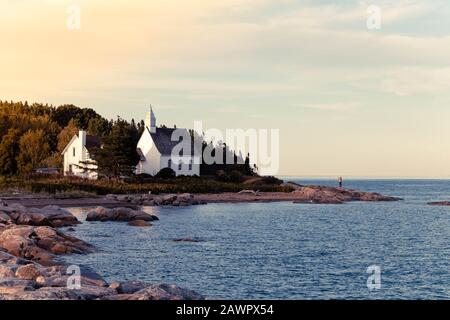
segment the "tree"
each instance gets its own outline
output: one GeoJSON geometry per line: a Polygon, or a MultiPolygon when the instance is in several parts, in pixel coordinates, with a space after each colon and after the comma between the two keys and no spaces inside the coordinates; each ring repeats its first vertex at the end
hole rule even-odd
{"type": "Polygon", "coordinates": [[[67,145],[71,140],[78,132],[79,131],[76,125],[75,120],[71,119],[68,124],[58,135],[58,140],[57,151],[61,153],[65,148],[67,145]]]}
{"type": "Polygon", "coordinates": [[[175,178],[176,176],[176,174],[174,170],[170,168],[167,167],[162,169],[156,174],[156,178],[164,179],[168,179],[175,178]]]}
{"type": "Polygon", "coordinates": [[[25,133],[20,139],[19,144],[19,153],[17,157],[17,164],[19,172],[24,173],[30,173],[41,164],[43,160],[47,158],[50,153],[50,147],[45,132],[41,129],[36,130],[30,130],[25,133]]]}
{"type": "Polygon", "coordinates": [[[90,135],[94,135],[100,137],[106,136],[109,132],[110,132],[111,128],[110,122],[103,118],[93,118],[89,120],[89,121],[87,130],[90,135]]]}
{"type": "Polygon", "coordinates": [[[124,176],[131,175],[134,171],[139,160],[139,156],[136,151],[138,139],[138,132],[136,128],[120,118],[118,118],[113,125],[110,133],[103,138],[102,143],[102,148],[96,148],[91,151],[92,158],[97,162],[99,174],[109,176],[124,176]]]}
{"type": "Polygon", "coordinates": [[[12,175],[16,174],[17,170],[17,163],[16,158],[19,152],[19,147],[20,131],[17,129],[9,129],[6,135],[2,139],[0,145],[0,175],[12,175]]]}

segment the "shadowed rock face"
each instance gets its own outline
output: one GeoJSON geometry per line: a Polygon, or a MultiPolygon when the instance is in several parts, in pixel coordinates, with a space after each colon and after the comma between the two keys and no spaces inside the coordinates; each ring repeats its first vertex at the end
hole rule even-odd
{"type": "Polygon", "coordinates": [[[298,186],[293,192],[296,198],[295,203],[305,203],[328,204],[341,204],[346,202],[359,201],[375,202],[388,201],[398,201],[403,199],[386,196],[376,193],[362,192],[349,189],[329,187],[325,186],[298,186]]]}
{"type": "Polygon", "coordinates": [[[442,201],[440,202],[431,202],[427,203],[428,205],[433,206],[450,206],[450,201],[442,201]]]}
{"type": "Polygon", "coordinates": [[[184,207],[194,205],[203,205],[207,202],[195,200],[193,194],[187,193],[181,194],[174,194],[154,195],[150,194],[138,195],[107,195],[106,198],[112,200],[143,206],[179,206],[184,207]]]}
{"type": "Polygon", "coordinates": [[[135,210],[128,208],[120,208],[109,209],[102,207],[98,207],[88,213],[86,220],[89,221],[103,221],[101,222],[110,221],[119,221],[123,222],[138,221],[154,221],[160,219],[156,216],[152,215],[140,210],[135,210]]]}
{"type": "MultiPolygon", "coordinates": [[[[18,219],[24,212],[31,213],[18,205],[7,207],[0,216],[0,260],[0,300],[91,300],[95,299],[116,300],[157,300],[204,299],[204,297],[192,291],[180,288],[174,285],[162,284],[152,284],[141,282],[130,282],[109,284],[93,271],[81,268],[80,287],[75,289],[69,288],[73,274],[68,266],[56,264],[54,259],[57,255],[68,254],[86,254],[93,251],[93,247],[84,241],[64,233],[48,225],[43,226],[27,225],[34,220],[18,219]]],[[[41,222],[48,223],[55,219],[67,221],[75,221],[66,216],[66,212],[55,207],[45,209],[44,218],[41,222]]],[[[120,221],[128,219],[128,211],[120,210],[113,211],[113,216],[117,216],[120,221]]],[[[142,213],[134,213],[133,218],[138,216],[142,213]]],[[[141,220],[131,220],[136,221],[148,222],[141,220]]]]}
{"type": "Polygon", "coordinates": [[[68,211],[56,206],[47,206],[41,209],[35,208],[27,208],[19,204],[5,205],[0,203],[0,223],[8,223],[8,222],[20,225],[41,226],[60,227],[73,226],[81,223],[68,211]]]}

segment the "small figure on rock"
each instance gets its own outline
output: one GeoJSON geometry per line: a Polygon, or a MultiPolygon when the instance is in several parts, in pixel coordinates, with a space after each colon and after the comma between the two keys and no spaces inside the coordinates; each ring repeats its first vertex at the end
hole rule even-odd
{"type": "Polygon", "coordinates": [[[340,188],[344,187],[343,186],[343,179],[341,175],[338,179],[339,187],[340,188]]]}

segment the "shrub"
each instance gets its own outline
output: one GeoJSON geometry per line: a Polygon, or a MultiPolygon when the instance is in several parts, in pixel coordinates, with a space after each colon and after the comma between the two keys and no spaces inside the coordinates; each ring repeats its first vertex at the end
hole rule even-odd
{"type": "Polygon", "coordinates": [[[218,181],[227,182],[229,181],[229,177],[228,176],[224,170],[218,170],[216,173],[216,178],[218,181]]]}
{"type": "Polygon", "coordinates": [[[230,182],[239,183],[243,181],[244,179],[243,174],[241,172],[234,170],[230,172],[229,176],[229,180],[230,182]]]}
{"type": "Polygon", "coordinates": [[[266,184],[275,185],[280,185],[284,182],[283,181],[273,176],[266,176],[261,179],[262,183],[266,184]]]}
{"type": "Polygon", "coordinates": [[[156,178],[164,179],[168,179],[175,178],[176,176],[176,174],[174,170],[170,168],[167,167],[162,169],[157,173],[156,178]]]}

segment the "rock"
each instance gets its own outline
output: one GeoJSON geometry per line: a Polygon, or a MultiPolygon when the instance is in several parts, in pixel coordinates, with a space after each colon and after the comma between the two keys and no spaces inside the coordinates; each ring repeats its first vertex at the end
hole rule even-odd
{"type": "Polygon", "coordinates": [[[180,206],[180,201],[178,200],[174,200],[176,201],[172,202],[172,206],[180,206]]]}
{"type": "Polygon", "coordinates": [[[103,221],[101,222],[110,221],[119,221],[126,222],[136,220],[152,221],[159,220],[156,216],[152,215],[140,210],[135,210],[128,208],[120,207],[109,210],[105,208],[99,207],[88,213],[86,221],[103,221]]]}
{"type": "Polygon", "coordinates": [[[237,193],[239,194],[246,194],[255,196],[259,196],[260,194],[260,192],[259,191],[249,190],[242,190],[237,193]]]}
{"type": "Polygon", "coordinates": [[[174,242],[190,242],[195,243],[202,242],[202,241],[197,239],[191,238],[179,238],[171,240],[174,242]]]}
{"type": "Polygon", "coordinates": [[[124,202],[131,202],[131,197],[127,195],[120,195],[116,197],[117,201],[124,202]]]}
{"type": "Polygon", "coordinates": [[[29,265],[20,266],[17,270],[15,274],[15,275],[18,279],[29,280],[33,280],[37,278],[40,274],[40,273],[37,267],[33,264],[27,264],[29,265]]]}
{"type": "MultiPolygon", "coordinates": [[[[137,281],[107,284],[100,276],[88,268],[81,266],[81,288],[70,289],[67,285],[72,275],[67,273],[68,267],[63,265],[55,265],[54,255],[73,253],[87,253],[92,251],[90,245],[79,239],[47,225],[43,226],[34,226],[33,224],[51,224],[63,225],[74,222],[71,217],[65,217],[65,213],[55,207],[47,207],[48,213],[24,211],[20,206],[14,206],[1,217],[9,223],[1,225],[0,232],[0,300],[137,300],[160,299],[180,299],[203,298],[195,292],[168,285],[152,285],[137,281]],[[20,223],[28,225],[16,225],[20,223]]],[[[159,219],[142,211],[120,208],[116,211],[98,208],[92,215],[100,215],[101,219],[114,217],[120,221],[129,221],[129,225],[144,226],[152,225],[147,221],[159,219]]]]}
{"type": "Polygon", "coordinates": [[[193,197],[193,195],[189,193],[185,193],[183,194],[177,195],[177,200],[181,202],[187,202],[191,201],[191,200],[193,197]]]}
{"type": "Polygon", "coordinates": [[[0,279],[0,296],[5,295],[14,294],[18,292],[31,291],[35,290],[39,286],[36,282],[28,280],[14,279],[0,279]]]}
{"type": "MultiPolygon", "coordinates": [[[[69,226],[74,225],[80,222],[69,212],[56,206],[48,206],[41,209],[33,208],[26,208],[19,204],[13,204],[10,206],[1,208],[6,208],[6,211],[2,209],[2,213],[3,213],[8,215],[12,221],[16,224],[20,225],[41,226],[69,226]]],[[[1,219],[7,218],[2,214],[1,219]]]]}
{"type": "Polygon", "coordinates": [[[326,204],[342,204],[346,202],[357,201],[395,201],[402,200],[399,198],[389,197],[383,196],[377,193],[370,193],[341,188],[337,188],[325,186],[303,186],[297,185],[296,189],[291,193],[295,195],[296,200],[293,203],[303,203],[326,204]]]}
{"type": "Polygon", "coordinates": [[[431,202],[427,203],[427,205],[434,206],[450,206],[450,201],[442,201],[440,202],[431,202]]]}
{"type": "Polygon", "coordinates": [[[71,290],[64,287],[44,287],[33,291],[17,290],[9,294],[4,296],[3,299],[8,300],[92,300],[101,299],[102,297],[114,295],[116,293],[114,289],[92,286],[82,286],[81,289],[75,289],[71,290]]]}
{"type": "Polygon", "coordinates": [[[150,284],[140,281],[127,281],[119,284],[117,291],[120,294],[133,294],[148,287],[150,284]]]}
{"type": "Polygon", "coordinates": [[[49,227],[37,227],[33,229],[35,230],[34,231],[39,238],[53,238],[57,236],[57,232],[53,229],[49,227]]]}
{"type": "Polygon", "coordinates": [[[15,276],[15,267],[5,265],[1,265],[0,263],[0,279],[10,278],[14,278],[15,276]]]}
{"type": "Polygon", "coordinates": [[[49,227],[42,227],[24,226],[10,225],[0,233],[0,246],[12,255],[29,260],[38,261],[42,264],[47,265],[52,263],[53,258],[53,254],[78,253],[86,253],[92,251],[91,246],[84,242],[74,237],[65,234],[49,227]]]}
{"type": "Polygon", "coordinates": [[[61,255],[69,253],[71,250],[66,245],[59,243],[57,243],[51,247],[50,251],[55,254],[57,255],[61,255]]]}
{"type": "Polygon", "coordinates": [[[112,282],[108,287],[117,291],[118,292],[121,285],[119,282],[112,282]]]}
{"type": "Polygon", "coordinates": [[[105,199],[112,200],[116,200],[117,198],[117,196],[113,194],[109,194],[105,196],[105,199]]]}
{"type": "Polygon", "coordinates": [[[133,212],[133,210],[129,208],[125,208],[119,207],[120,208],[116,208],[112,209],[112,220],[117,221],[128,221],[132,220],[133,212]]]}
{"type": "Polygon", "coordinates": [[[12,220],[10,216],[7,214],[3,212],[0,212],[0,223],[4,224],[8,224],[11,223],[12,220]]]}
{"type": "Polygon", "coordinates": [[[193,291],[184,289],[176,286],[177,285],[161,284],[152,285],[144,289],[138,291],[131,295],[128,300],[204,300],[205,298],[201,295],[193,291]]]}
{"type": "Polygon", "coordinates": [[[161,200],[163,204],[170,204],[176,200],[177,199],[177,195],[176,195],[168,194],[170,195],[165,195],[161,197],[161,200]]]}
{"type": "MultiPolygon", "coordinates": [[[[64,275],[56,275],[44,277],[39,279],[39,281],[36,277],[36,282],[39,283],[45,283],[45,286],[50,287],[66,287],[70,279],[70,275],[62,274],[64,275]]],[[[80,278],[81,286],[88,286],[107,287],[107,283],[103,280],[99,279],[93,279],[82,275],[80,278]]]]}
{"type": "Polygon", "coordinates": [[[132,220],[134,221],[130,221],[129,220],[128,225],[138,227],[148,227],[152,226],[152,224],[147,222],[143,220],[132,220]]]}

